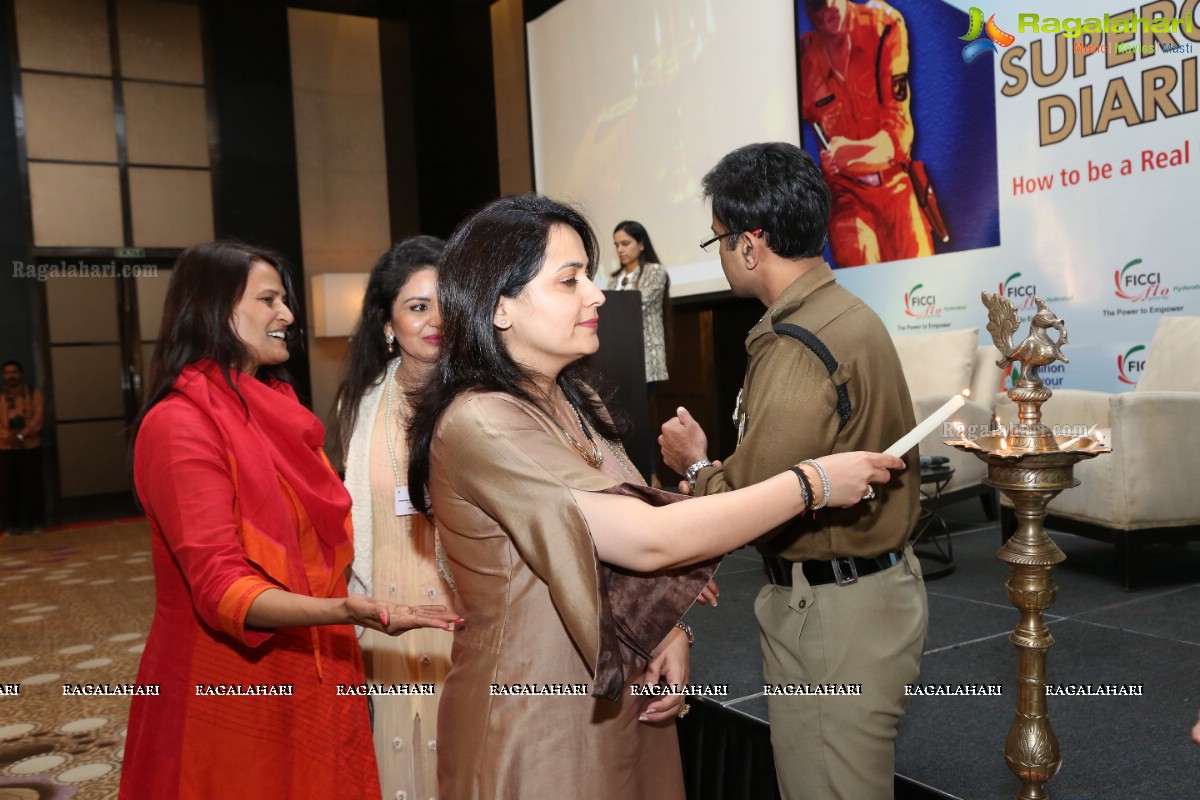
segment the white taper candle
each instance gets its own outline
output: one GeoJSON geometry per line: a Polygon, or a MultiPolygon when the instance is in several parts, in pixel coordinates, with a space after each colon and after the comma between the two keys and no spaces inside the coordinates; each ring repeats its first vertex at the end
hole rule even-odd
{"type": "Polygon", "coordinates": [[[901,457],[937,428],[957,410],[963,406],[966,400],[965,396],[961,394],[955,394],[942,406],[884,452],[897,457],[901,457]]]}

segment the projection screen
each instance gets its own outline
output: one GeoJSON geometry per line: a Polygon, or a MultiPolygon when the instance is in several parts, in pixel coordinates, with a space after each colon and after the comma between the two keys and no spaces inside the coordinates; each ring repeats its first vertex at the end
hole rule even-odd
{"type": "Polygon", "coordinates": [[[610,271],[618,266],[611,242],[612,226],[626,218],[645,224],[663,264],[670,269],[673,296],[727,290],[715,251],[706,255],[696,246],[709,230],[711,215],[701,198],[701,179],[723,154],[743,144],[761,141],[799,142],[793,4],[787,0],[565,0],[526,25],[536,189],[541,193],[578,205],[594,225],[602,246],[601,270],[610,271]]]}

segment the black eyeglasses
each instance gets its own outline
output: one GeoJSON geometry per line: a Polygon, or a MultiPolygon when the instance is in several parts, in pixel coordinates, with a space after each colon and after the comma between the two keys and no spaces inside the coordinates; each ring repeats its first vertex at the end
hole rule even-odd
{"type": "Polygon", "coordinates": [[[701,242],[699,246],[703,250],[707,251],[707,248],[712,244],[724,238],[741,235],[740,233],[735,231],[731,231],[725,233],[719,234],[705,241],[701,242]]]}
{"type": "MultiPolygon", "coordinates": [[[[742,235],[738,232],[734,231],[730,231],[725,233],[719,234],[707,240],[700,243],[701,249],[706,251],[709,246],[721,239],[733,236],[737,236],[742,235]]],[[[761,236],[763,232],[762,227],[750,232],[753,236],[761,236]]]]}

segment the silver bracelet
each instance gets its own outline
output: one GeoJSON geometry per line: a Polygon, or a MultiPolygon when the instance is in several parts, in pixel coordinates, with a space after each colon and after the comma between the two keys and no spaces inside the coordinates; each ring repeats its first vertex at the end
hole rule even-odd
{"type": "Polygon", "coordinates": [[[690,648],[694,643],[694,633],[690,625],[682,621],[678,621],[674,626],[682,631],[686,636],[690,648]]]}
{"type": "Polygon", "coordinates": [[[808,464],[812,465],[818,474],[821,480],[824,492],[820,504],[812,507],[813,511],[820,510],[827,506],[829,501],[831,488],[829,479],[825,469],[815,460],[809,459],[801,462],[801,465],[808,464]]]}

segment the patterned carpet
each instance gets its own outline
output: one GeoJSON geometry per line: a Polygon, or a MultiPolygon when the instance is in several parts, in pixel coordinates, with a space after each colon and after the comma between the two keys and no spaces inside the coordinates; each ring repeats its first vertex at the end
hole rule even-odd
{"type": "Polygon", "coordinates": [[[0,800],[96,800],[117,797],[129,697],[66,696],[64,685],[133,683],[154,609],[154,588],[148,525],[143,521],[130,521],[0,539],[0,800]]]}

